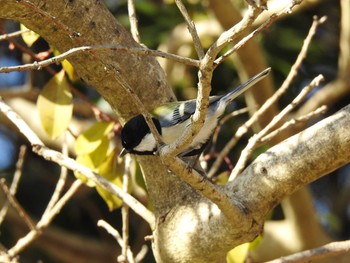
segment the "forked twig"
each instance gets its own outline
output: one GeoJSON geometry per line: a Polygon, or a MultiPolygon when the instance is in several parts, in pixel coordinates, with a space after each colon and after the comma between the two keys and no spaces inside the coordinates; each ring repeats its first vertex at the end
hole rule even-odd
{"type": "MultiPolygon", "coordinates": [[[[16,194],[19,182],[22,176],[24,160],[26,155],[27,149],[28,148],[24,145],[23,144],[20,148],[17,162],[16,163],[16,168],[11,185],[9,191],[12,196],[15,196],[16,194]]],[[[7,213],[9,205],[9,201],[7,199],[0,211],[0,225],[1,225],[7,213]]]]}
{"type": "Polygon", "coordinates": [[[248,144],[242,152],[240,157],[233,171],[232,171],[228,181],[231,182],[237,177],[240,172],[242,172],[247,162],[249,157],[253,151],[258,145],[263,137],[265,136],[288,114],[298,105],[302,102],[305,97],[309,94],[311,90],[318,86],[321,81],[323,81],[323,77],[324,76],[320,75],[315,78],[312,81],[308,86],[304,87],[295,99],[288,105],[277,115],[273,118],[269,124],[257,134],[250,138],[248,144]]]}
{"type": "Polygon", "coordinates": [[[326,18],[324,17],[320,18],[314,17],[314,20],[311,26],[307,36],[304,41],[303,45],[300,51],[294,64],[293,64],[289,73],[285,80],[279,89],[255,112],[245,124],[238,128],[236,133],[219,154],[216,159],[207,175],[211,178],[215,174],[223,161],[225,157],[237,143],[249,130],[268,109],[277,102],[288,89],[292,81],[295,77],[306,55],[309,46],[314,36],[319,25],[325,22],[326,18]]]}
{"type": "Polygon", "coordinates": [[[195,24],[191,18],[190,17],[185,6],[184,5],[181,0],[175,0],[175,2],[180,11],[184,18],[188,28],[189,32],[191,35],[194,45],[196,51],[199,58],[200,59],[202,59],[204,56],[204,51],[201,44],[200,39],[197,32],[195,25],[195,24]]]}

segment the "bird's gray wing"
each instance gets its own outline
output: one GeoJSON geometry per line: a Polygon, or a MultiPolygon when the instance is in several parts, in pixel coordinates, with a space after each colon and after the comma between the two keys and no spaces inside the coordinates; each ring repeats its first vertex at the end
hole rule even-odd
{"type": "MultiPolygon", "coordinates": [[[[173,102],[165,104],[157,108],[153,111],[153,115],[159,120],[162,127],[168,127],[173,126],[179,123],[181,123],[187,120],[194,114],[196,107],[196,101],[194,98],[193,100],[181,101],[177,102],[173,102]]],[[[209,105],[211,105],[217,101],[222,97],[220,96],[211,96],[209,99],[209,105]]]]}
{"type": "Polygon", "coordinates": [[[194,100],[187,100],[189,101],[184,101],[168,103],[156,108],[152,113],[159,120],[162,127],[169,127],[185,121],[190,118],[190,116],[194,114],[196,106],[196,101],[194,100]]]}

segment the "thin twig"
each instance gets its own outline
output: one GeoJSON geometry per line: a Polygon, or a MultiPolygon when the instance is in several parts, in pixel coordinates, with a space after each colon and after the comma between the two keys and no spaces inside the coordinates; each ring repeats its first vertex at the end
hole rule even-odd
{"type": "Polygon", "coordinates": [[[275,20],[281,16],[282,16],[287,13],[290,13],[292,8],[294,8],[294,6],[298,5],[302,2],[300,0],[298,1],[291,1],[287,7],[286,7],[276,14],[272,14],[269,19],[248,35],[243,38],[223,55],[217,59],[215,61],[216,64],[219,64],[223,62],[227,57],[231,55],[238,50],[243,46],[251,39],[256,35],[270,26],[275,20]]]}
{"type": "Polygon", "coordinates": [[[44,145],[42,141],[39,138],[32,130],[22,118],[5,103],[1,97],[0,98],[0,111],[4,113],[4,115],[6,115],[9,120],[17,126],[19,130],[31,144],[42,145],[44,145]]]}
{"type": "Polygon", "coordinates": [[[50,149],[45,146],[37,136],[17,113],[12,110],[1,98],[0,100],[0,111],[4,113],[17,127],[29,141],[33,147],[33,151],[39,155],[50,161],[57,163],[62,166],[64,166],[71,170],[76,171],[82,174],[88,178],[92,180],[97,184],[109,192],[116,195],[132,209],[149,223],[152,228],[154,226],[155,220],[153,213],[149,211],[146,207],[129,194],[124,192],[124,191],[87,167],[76,162],[75,160],[68,157],[59,152],[50,149]]]}
{"type": "Polygon", "coordinates": [[[239,127],[235,135],[226,145],[218,155],[209,172],[207,177],[212,177],[217,171],[225,157],[237,143],[249,130],[268,109],[277,102],[288,89],[292,81],[297,74],[298,71],[307,54],[307,51],[319,25],[325,22],[325,17],[318,19],[315,17],[307,36],[304,41],[303,45],[294,64],[293,64],[289,73],[285,80],[279,89],[260,107],[258,111],[255,112],[245,124],[239,127]]]}
{"type": "MultiPolygon", "coordinates": [[[[42,60],[47,57],[48,57],[51,52],[51,50],[43,52],[38,53],[38,54],[33,52],[30,48],[19,43],[14,39],[13,38],[9,38],[8,40],[10,43],[24,54],[28,54],[32,59],[38,60],[42,60]]],[[[46,67],[45,69],[52,75],[55,74],[55,70],[54,69],[50,67],[46,67]]]]}
{"type": "Polygon", "coordinates": [[[171,158],[183,152],[189,146],[204,124],[208,106],[209,104],[209,98],[211,90],[211,83],[213,72],[215,68],[214,61],[217,55],[228,43],[230,39],[234,38],[236,32],[242,32],[243,30],[251,25],[260,12],[254,10],[257,9],[249,9],[247,13],[242,20],[242,21],[229,30],[222,33],[216,42],[215,41],[205,54],[202,60],[201,58],[198,74],[198,78],[199,80],[197,85],[198,89],[196,101],[196,109],[194,113],[191,117],[191,123],[183,133],[171,144],[161,148],[160,151],[160,156],[164,158],[171,158]]]}
{"type": "Polygon", "coordinates": [[[316,117],[320,116],[320,115],[325,113],[328,107],[324,105],[305,115],[290,120],[282,125],[282,126],[263,137],[260,141],[260,143],[266,143],[270,141],[279,134],[290,128],[290,127],[301,123],[305,123],[316,117]]]}
{"type": "Polygon", "coordinates": [[[253,7],[250,6],[241,21],[229,29],[223,32],[218,38],[211,46],[207,52],[208,55],[209,53],[214,61],[216,57],[219,52],[225,47],[237,39],[246,29],[251,27],[253,23],[256,19],[264,10],[265,9],[253,7]]]}
{"type": "Polygon", "coordinates": [[[132,35],[134,39],[137,43],[140,43],[141,41],[140,35],[138,29],[138,22],[136,14],[135,4],[134,0],[128,0],[128,12],[130,24],[130,30],[132,35]]]}
{"type": "MultiPolygon", "coordinates": [[[[61,194],[65,185],[68,172],[68,170],[67,168],[62,166],[61,168],[61,172],[53,194],[42,216],[43,217],[44,217],[50,214],[52,209],[58,201],[61,194]]],[[[62,154],[64,155],[68,155],[68,154],[67,133],[64,134],[64,139],[62,147],[62,154]]]]}
{"type": "Polygon", "coordinates": [[[193,41],[195,49],[200,60],[201,59],[204,57],[204,51],[201,44],[200,39],[197,32],[195,24],[189,15],[186,8],[182,2],[181,0],[175,0],[175,2],[177,6],[184,18],[188,29],[193,41]]]}
{"type": "Polygon", "coordinates": [[[315,78],[312,81],[308,86],[304,87],[295,99],[288,105],[277,115],[273,118],[269,124],[257,134],[250,138],[248,143],[241,153],[240,157],[236,165],[229,178],[229,182],[234,180],[240,172],[242,172],[247,162],[249,157],[253,151],[258,145],[263,137],[269,132],[288,114],[298,105],[302,102],[302,101],[314,88],[318,86],[320,82],[324,79],[322,75],[320,75],[315,78]]]}
{"type": "Polygon", "coordinates": [[[267,263],[300,263],[317,261],[318,260],[336,256],[337,255],[349,252],[350,250],[350,240],[345,240],[347,241],[342,241],[332,242],[323,246],[304,251],[300,252],[294,254],[270,261],[266,262],[267,263]]]}
{"type": "Polygon", "coordinates": [[[216,144],[220,129],[226,122],[232,118],[237,116],[241,114],[247,113],[248,112],[248,108],[246,107],[232,112],[223,117],[219,122],[218,126],[214,132],[212,142],[212,147],[210,151],[214,151],[215,146],[216,144]]]}
{"type": "Polygon", "coordinates": [[[207,111],[211,86],[212,75],[215,68],[214,61],[219,52],[238,36],[236,34],[243,32],[246,28],[250,27],[256,18],[262,11],[260,8],[250,8],[240,23],[236,24],[235,26],[221,34],[217,41],[210,47],[201,60],[198,75],[199,79],[195,113],[191,116],[191,124],[176,141],[169,145],[166,145],[160,149],[160,156],[164,164],[181,179],[199,191],[206,197],[219,207],[225,216],[233,220],[242,220],[244,216],[244,206],[237,200],[230,199],[224,191],[219,187],[193,169],[189,171],[188,165],[178,158],[173,158],[187,148],[203,126],[207,111]]]}
{"type": "Polygon", "coordinates": [[[30,32],[30,30],[28,29],[23,29],[25,30],[21,30],[14,32],[10,33],[6,34],[8,33],[0,35],[0,41],[6,40],[11,38],[19,36],[25,33],[30,32]]]}
{"type": "MultiPolygon", "coordinates": [[[[11,185],[9,190],[11,195],[14,196],[16,195],[18,185],[22,175],[23,171],[23,166],[25,157],[27,150],[27,149],[26,145],[21,145],[19,152],[18,159],[16,163],[16,168],[11,185]]],[[[2,208],[0,212],[0,225],[1,225],[7,213],[9,205],[9,201],[7,199],[6,201],[2,208]]]]}
{"type": "Polygon", "coordinates": [[[30,217],[25,211],[14,196],[11,193],[6,183],[4,178],[0,179],[0,185],[2,189],[6,196],[7,200],[8,200],[10,205],[17,211],[21,218],[23,218],[23,219],[31,230],[35,228],[35,224],[34,223],[30,217]]]}
{"type": "MultiPolygon", "coordinates": [[[[124,243],[122,238],[118,231],[114,228],[107,222],[103,220],[99,220],[97,223],[98,226],[104,228],[109,234],[113,236],[118,243],[121,248],[123,249],[123,247],[124,243]]],[[[134,263],[135,261],[133,254],[129,247],[127,247],[126,250],[126,257],[129,263],[134,263]]]]}
{"type": "Polygon", "coordinates": [[[219,208],[228,219],[235,221],[235,220],[242,221],[245,215],[244,210],[244,205],[237,200],[230,199],[220,186],[216,185],[206,177],[199,173],[194,169],[188,169],[188,164],[179,158],[166,158],[162,159],[165,165],[173,172],[182,180],[190,185],[194,188],[198,190],[202,195],[206,197],[219,207],[219,208]]]}
{"type": "Polygon", "coordinates": [[[151,115],[147,110],[143,103],[134,91],[132,87],[125,80],[119,73],[119,70],[111,66],[116,73],[116,78],[119,83],[130,96],[132,97],[133,101],[143,116],[149,128],[151,133],[155,139],[157,146],[158,150],[163,144],[163,140],[156,127],[152,119],[151,115]]]}
{"type": "Polygon", "coordinates": [[[126,193],[120,188],[107,180],[87,167],[83,165],[78,163],[73,159],[61,154],[61,153],[48,148],[44,146],[37,145],[33,145],[33,151],[47,160],[52,161],[73,171],[80,173],[100,186],[107,191],[117,196],[145,220],[152,226],[154,226],[155,219],[153,213],[151,212],[142,204],[132,196],[130,194],[126,193]]]}
{"type": "Polygon", "coordinates": [[[48,225],[52,220],[60,211],[63,207],[83,184],[81,180],[80,182],[78,179],[74,181],[70,187],[65,193],[56,203],[52,208],[50,212],[46,217],[42,217],[40,221],[38,222],[37,227],[41,229],[42,228],[48,226],[48,225]]]}
{"type": "Polygon", "coordinates": [[[259,8],[249,8],[242,20],[230,29],[222,33],[219,37],[211,46],[205,54],[202,60],[201,58],[198,74],[198,78],[199,80],[197,85],[198,89],[196,101],[196,108],[195,112],[191,117],[191,123],[178,139],[170,145],[160,148],[160,155],[164,158],[176,156],[185,150],[190,144],[203,126],[205,119],[209,102],[209,98],[211,90],[211,81],[215,67],[214,62],[216,57],[222,49],[226,47],[231,42],[238,37],[239,34],[252,25],[256,18],[263,10],[259,8]]]}
{"type": "Polygon", "coordinates": [[[136,256],[135,257],[135,262],[142,262],[144,258],[147,254],[148,250],[148,246],[146,245],[142,245],[141,249],[140,250],[136,256]]]}
{"type": "Polygon", "coordinates": [[[270,18],[257,28],[248,35],[243,38],[233,47],[226,51],[225,54],[216,59],[214,63],[217,65],[221,64],[224,61],[231,55],[241,48],[249,41],[259,33],[269,27],[281,14],[274,14],[270,16],[270,18]]]}
{"type": "Polygon", "coordinates": [[[44,60],[17,66],[5,67],[0,67],[0,73],[7,73],[16,71],[39,70],[52,64],[56,64],[78,53],[93,50],[106,50],[104,49],[123,51],[141,55],[150,56],[160,57],[169,59],[188,65],[192,66],[199,67],[199,61],[192,59],[173,54],[168,53],[157,50],[153,50],[145,48],[139,47],[127,47],[119,45],[97,45],[95,46],[84,46],[73,48],[67,51],[49,59],[44,60]]]}
{"type": "Polygon", "coordinates": [[[35,239],[42,233],[42,229],[48,226],[56,215],[59,213],[62,208],[71,198],[82,184],[81,180],[76,180],[65,194],[56,204],[47,215],[47,216],[41,218],[34,228],[23,237],[17,240],[17,242],[12,248],[8,250],[8,254],[11,258],[15,256],[19,253],[35,239]]]}
{"type": "MultiPolygon", "coordinates": [[[[127,257],[127,252],[129,248],[129,208],[127,204],[123,203],[121,210],[122,216],[122,240],[123,238],[122,254],[126,259],[127,257]]],[[[131,167],[130,166],[132,161],[130,155],[125,156],[125,167],[123,177],[123,183],[122,190],[126,193],[128,192],[129,186],[130,171],[131,167]]]]}

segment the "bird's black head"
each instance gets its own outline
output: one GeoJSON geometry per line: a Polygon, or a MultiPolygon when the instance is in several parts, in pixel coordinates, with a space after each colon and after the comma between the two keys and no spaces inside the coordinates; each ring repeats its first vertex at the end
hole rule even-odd
{"type": "MultiPolygon", "coordinates": [[[[134,117],[127,122],[124,126],[121,132],[121,139],[122,145],[127,153],[132,153],[142,155],[152,154],[156,149],[156,145],[154,145],[154,149],[147,151],[138,151],[134,149],[139,146],[142,141],[147,134],[150,134],[150,130],[143,116],[141,114],[134,117]]],[[[158,120],[152,117],[152,120],[156,127],[159,133],[161,134],[161,129],[160,124],[158,120]]]]}

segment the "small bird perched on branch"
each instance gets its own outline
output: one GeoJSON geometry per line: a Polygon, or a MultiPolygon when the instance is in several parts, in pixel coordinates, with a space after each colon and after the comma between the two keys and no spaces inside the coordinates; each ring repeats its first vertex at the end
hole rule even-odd
{"type": "MultiPolygon", "coordinates": [[[[209,104],[204,124],[198,134],[194,137],[192,142],[188,148],[179,155],[181,157],[197,155],[202,152],[212,136],[214,131],[218,124],[220,119],[224,114],[226,108],[233,100],[252,86],[267,76],[271,69],[267,68],[225,95],[221,96],[211,96],[209,99],[209,104]]],[[[158,107],[151,112],[152,116],[152,120],[162,138],[164,143],[169,144],[173,143],[176,139],[182,135],[187,127],[191,124],[191,116],[195,113],[196,107],[196,99],[184,101],[170,102],[158,107]]],[[[157,144],[156,140],[152,134],[148,125],[141,114],[129,120],[124,126],[121,132],[121,139],[123,148],[119,156],[123,156],[127,153],[142,155],[153,155],[157,150],[157,144]]]]}

